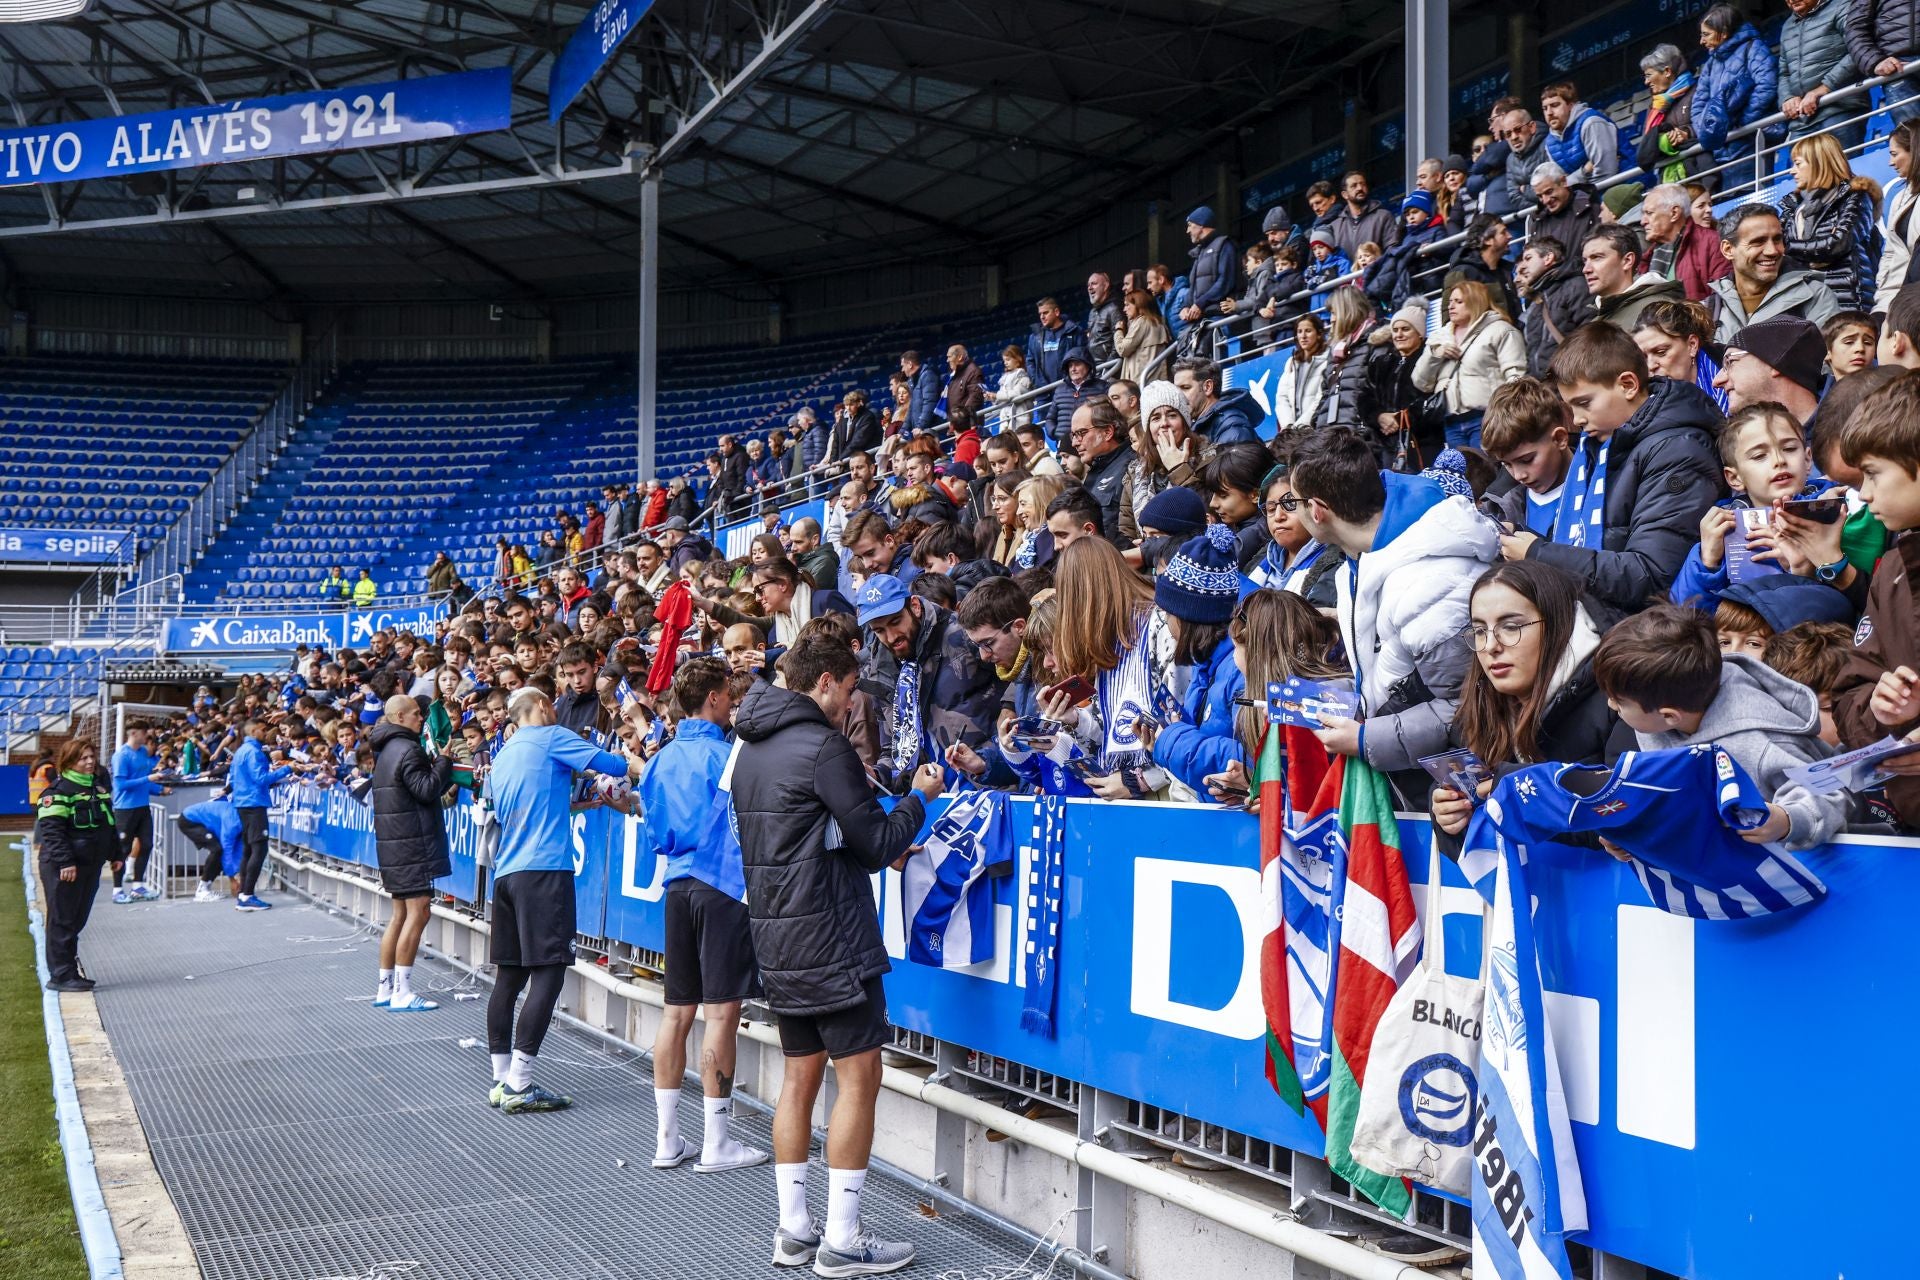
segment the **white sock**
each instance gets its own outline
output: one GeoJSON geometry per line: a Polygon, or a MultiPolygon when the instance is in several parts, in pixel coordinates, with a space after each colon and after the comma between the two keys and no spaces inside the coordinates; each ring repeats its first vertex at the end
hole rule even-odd
{"type": "Polygon", "coordinates": [[[809,1164],[802,1162],[794,1164],[778,1164],[775,1169],[780,1209],[780,1227],[790,1235],[802,1238],[811,1232],[812,1222],[807,1203],[807,1184],[809,1164]]]}
{"type": "Polygon", "coordinates": [[[411,966],[398,966],[393,971],[393,993],[395,998],[402,1001],[412,994],[410,982],[411,966]]]}
{"type": "Polygon", "coordinates": [[[387,998],[394,988],[394,971],[390,969],[379,969],[378,974],[377,996],[381,998],[387,998]]]}
{"type": "Polygon", "coordinates": [[[867,1169],[849,1170],[830,1168],[828,1216],[824,1239],[829,1248],[842,1249],[851,1247],[858,1231],[861,1198],[867,1174],[867,1169]]]}
{"type": "Polygon", "coordinates": [[[505,1081],[509,1088],[516,1092],[522,1092],[530,1085],[534,1056],[517,1050],[512,1052],[511,1063],[505,1081]]]}
{"type": "Polygon", "coordinates": [[[732,1111],[732,1096],[722,1097],[704,1096],[703,1161],[712,1163],[729,1148],[729,1128],[732,1111]]]}
{"type": "Polygon", "coordinates": [[[507,1078],[512,1062],[512,1053],[491,1053],[491,1057],[493,1078],[497,1081],[503,1081],[507,1078]]]}
{"type": "Polygon", "coordinates": [[[677,1088],[665,1089],[655,1087],[654,1092],[657,1117],[657,1154],[664,1157],[673,1154],[677,1148],[679,1139],[679,1106],[682,1090],[677,1088]]]}

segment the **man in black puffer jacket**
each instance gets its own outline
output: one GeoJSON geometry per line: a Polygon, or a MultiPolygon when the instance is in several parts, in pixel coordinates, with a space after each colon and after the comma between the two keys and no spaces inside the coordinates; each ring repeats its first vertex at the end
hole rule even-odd
{"type": "Polygon", "coordinates": [[[738,828],[752,937],[768,1005],[775,1014],[786,1062],[773,1133],[781,1221],[774,1240],[776,1263],[797,1267],[819,1256],[821,1274],[866,1274],[903,1266],[914,1256],[911,1243],[877,1240],[857,1226],[881,1071],[880,1048],[890,1042],[881,977],[890,968],[877,918],[870,876],[906,855],[943,780],[939,766],[927,763],[914,774],[914,789],[889,812],[882,808],[851,743],[835,726],[843,723],[861,672],[850,645],[828,634],[811,634],[795,643],[777,665],[786,687],[756,681],[734,716],[740,745],[731,768],[731,797],[738,828]],[[822,1241],[807,1211],[806,1176],[813,1106],[829,1059],[835,1063],[837,1090],[825,1148],[830,1177],[829,1218],[822,1241]]]}
{"type": "Polygon", "coordinates": [[[452,784],[453,758],[444,754],[430,761],[422,743],[423,709],[420,701],[403,695],[387,699],[382,717],[367,738],[376,758],[371,791],[377,857],[383,885],[391,896],[394,907],[380,946],[378,985],[374,1005],[395,1012],[431,1011],[438,1006],[411,991],[410,974],[430,912],[433,880],[451,872],[441,800],[452,784]]]}

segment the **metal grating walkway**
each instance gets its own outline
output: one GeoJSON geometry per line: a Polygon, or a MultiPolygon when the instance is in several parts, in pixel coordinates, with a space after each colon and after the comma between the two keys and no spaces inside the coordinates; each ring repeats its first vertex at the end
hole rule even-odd
{"type": "MultiPolygon", "coordinates": [[[[650,1075],[643,1063],[555,1021],[537,1078],[575,1097],[569,1112],[508,1118],[485,1106],[484,1001],[455,1002],[445,989],[434,1014],[392,1015],[368,1007],[377,951],[352,921],[282,895],[267,914],[183,901],[115,907],[104,892],[81,945],[108,1032],[157,1162],[208,1280],[525,1280],[624,1277],[700,1280],[783,1275],[767,1265],[775,1214],[771,1166],[718,1175],[650,1169],[654,1129],[650,1075]]],[[[916,1240],[922,1260],[900,1276],[972,1276],[1021,1262],[1029,1250],[972,1219],[924,1216],[910,1187],[873,1175],[867,1184],[866,1219],[884,1234],[916,1240]]],[[[415,987],[486,989],[448,967],[422,959],[415,987]]],[[[770,1147],[768,1119],[743,1108],[736,1122],[754,1145],[770,1147]]],[[[697,1088],[684,1094],[683,1131],[698,1136],[701,1122],[697,1088]]],[[[823,1208],[826,1173],[817,1167],[811,1190],[823,1208]]]]}

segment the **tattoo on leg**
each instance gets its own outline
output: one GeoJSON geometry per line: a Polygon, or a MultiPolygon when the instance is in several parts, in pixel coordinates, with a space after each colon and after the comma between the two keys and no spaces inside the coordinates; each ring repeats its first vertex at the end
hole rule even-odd
{"type": "Polygon", "coordinates": [[[717,1073],[719,1096],[724,1097],[730,1097],[733,1091],[734,1077],[724,1072],[717,1073]]]}

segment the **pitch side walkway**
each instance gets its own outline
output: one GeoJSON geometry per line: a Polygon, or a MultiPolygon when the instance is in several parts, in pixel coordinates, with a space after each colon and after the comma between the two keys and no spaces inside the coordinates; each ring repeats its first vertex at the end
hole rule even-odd
{"type": "MultiPolygon", "coordinates": [[[[779,1275],[768,1266],[775,1203],[770,1165],[718,1176],[650,1169],[655,1121],[645,1064],[555,1022],[537,1078],[576,1099],[571,1112],[506,1117],[488,1107],[482,1000],[454,1002],[451,989],[486,990],[461,973],[423,958],[415,988],[436,987],[442,1009],[426,1015],[389,1015],[368,1006],[375,956],[372,939],[348,921],[281,894],[273,911],[255,914],[185,901],[115,907],[104,894],[81,945],[108,1038],[121,1063],[157,1166],[179,1211],[203,1273],[212,1280],[517,1280],[634,1277],[712,1280],[779,1275]]],[[[916,1240],[923,1261],[898,1275],[929,1277],[1017,1264],[1029,1250],[967,1219],[924,1217],[910,1189],[875,1175],[867,1182],[867,1220],[887,1235],[916,1240]]],[[[744,1110],[737,1122],[754,1145],[770,1146],[767,1118],[744,1110]]],[[[683,1126],[696,1136],[701,1123],[698,1090],[685,1092],[683,1126]]],[[[824,1208],[825,1171],[815,1171],[816,1208],[824,1208]]]]}

